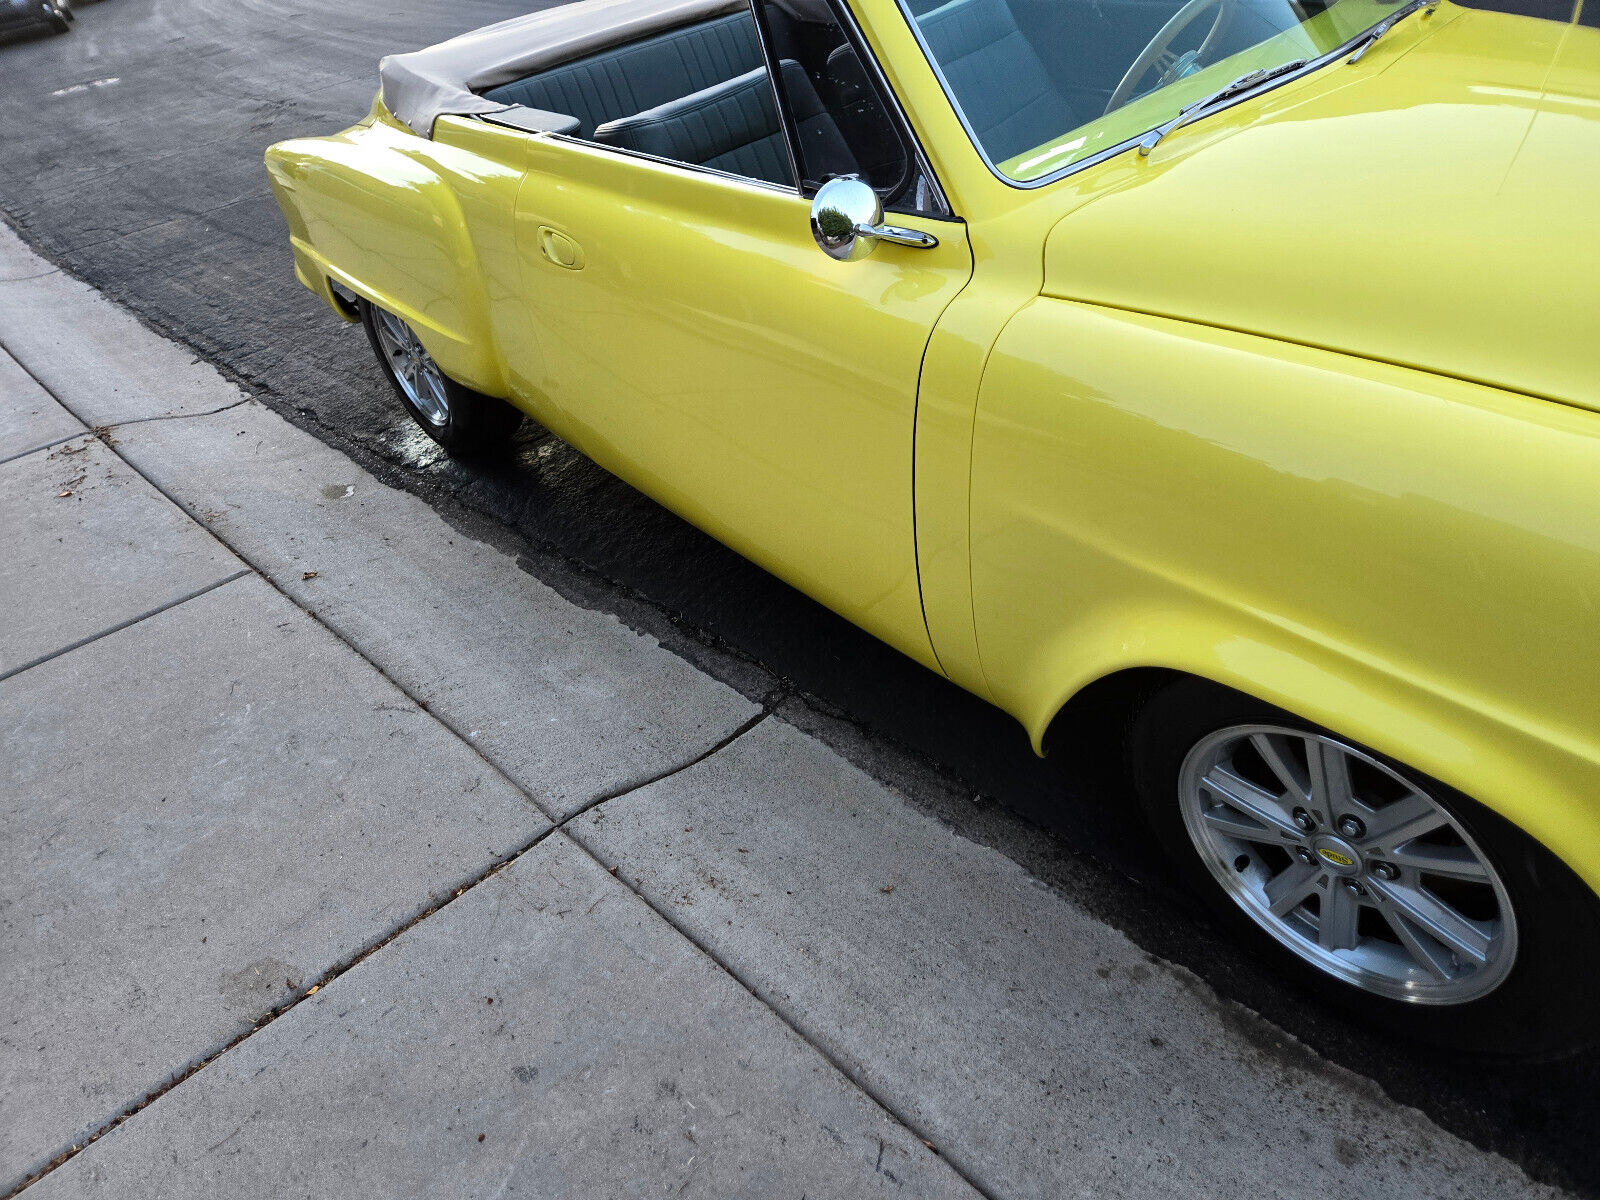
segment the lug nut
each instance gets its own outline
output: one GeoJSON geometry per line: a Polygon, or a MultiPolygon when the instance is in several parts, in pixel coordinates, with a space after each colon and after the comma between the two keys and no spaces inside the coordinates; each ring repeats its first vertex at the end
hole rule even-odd
{"type": "Polygon", "coordinates": [[[1297,827],[1306,832],[1312,832],[1316,827],[1316,823],[1308,812],[1303,808],[1298,807],[1293,810],[1292,818],[1297,827]]]}
{"type": "Polygon", "coordinates": [[[1365,889],[1358,883],[1353,880],[1347,880],[1344,885],[1346,891],[1354,896],[1361,896],[1365,894],[1365,889]]]}
{"type": "Polygon", "coordinates": [[[1340,834],[1346,837],[1359,839],[1364,836],[1366,831],[1364,823],[1355,815],[1345,814],[1338,819],[1337,828],[1340,834]]]}
{"type": "Polygon", "coordinates": [[[1387,881],[1392,881],[1398,878],[1399,870],[1393,863],[1379,861],[1371,864],[1369,869],[1378,877],[1387,881]]]}
{"type": "Polygon", "coordinates": [[[1314,858],[1312,852],[1307,848],[1303,846],[1296,846],[1295,851],[1296,855],[1303,863],[1310,864],[1314,863],[1314,858]]]}

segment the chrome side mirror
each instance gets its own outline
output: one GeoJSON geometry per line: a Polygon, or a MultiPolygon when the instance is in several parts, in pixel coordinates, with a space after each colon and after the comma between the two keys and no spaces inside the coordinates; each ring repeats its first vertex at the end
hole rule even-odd
{"type": "Polygon", "coordinates": [[[916,248],[931,248],[938,244],[937,239],[923,231],[883,225],[882,202],[872,187],[857,177],[842,177],[829,180],[819,189],[813,201],[810,222],[813,235],[819,247],[832,258],[842,261],[857,261],[870,254],[879,241],[916,248]]]}

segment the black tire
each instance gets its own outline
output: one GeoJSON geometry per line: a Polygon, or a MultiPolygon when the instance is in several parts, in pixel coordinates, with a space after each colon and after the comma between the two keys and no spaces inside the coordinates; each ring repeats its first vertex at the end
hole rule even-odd
{"type": "Polygon", "coordinates": [[[1158,691],[1138,712],[1130,728],[1131,773],[1148,821],[1188,886],[1201,896],[1227,930],[1313,994],[1387,1034],[1495,1058],[1536,1061],[1573,1055],[1597,1042],[1596,1003],[1600,996],[1600,900],[1567,866],[1516,826],[1460,792],[1345,738],[1338,739],[1367,754],[1422,790],[1454,819],[1489,860],[1509,896],[1517,927],[1517,952],[1506,978],[1485,995],[1459,1003],[1420,1005],[1372,993],[1324,971],[1271,937],[1213,876],[1185,825],[1179,797],[1181,769],[1190,751],[1213,733],[1240,725],[1279,725],[1315,734],[1339,736],[1249,696],[1199,679],[1183,678],[1158,691]]]}
{"type": "Polygon", "coordinates": [[[359,304],[362,323],[381,369],[406,410],[425,433],[455,458],[480,458],[504,454],[509,451],[512,436],[522,421],[522,414],[505,401],[479,393],[440,374],[449,410],[442,421],[437,421],[414,402],[402,382],[385,347],[378,325],[382,311],[363,299],[359,304]]]}

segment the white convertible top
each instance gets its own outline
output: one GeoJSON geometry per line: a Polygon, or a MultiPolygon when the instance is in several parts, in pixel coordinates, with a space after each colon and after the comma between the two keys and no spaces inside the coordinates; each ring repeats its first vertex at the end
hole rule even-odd
{"type": "Polygon", "coordinates": [[[387,56],[380,61],[381,95],[385,108],[419,134],[430,138],[435,119],[441,115],[494,113],[513,107],[474,94],[586,55],[676,27],[744,9],[747,0],[582,0],[499,22],[417,51],[387,56]]]}

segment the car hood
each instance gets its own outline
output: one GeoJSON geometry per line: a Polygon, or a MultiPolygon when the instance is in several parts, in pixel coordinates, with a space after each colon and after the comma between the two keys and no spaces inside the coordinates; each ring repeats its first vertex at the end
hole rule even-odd
{"type": "Polygon", "coordinates": [[[1600,29],[1456,8],[1447,4],[1431,17],[1410,17],[1356,65],[1338,63],[1174,134],[1144,160],[1131,153],[1057,186],[1084,191],[1046,240],[1045,294],[1202,322],[1447,374],[1600,410],[1600,29]]]}

